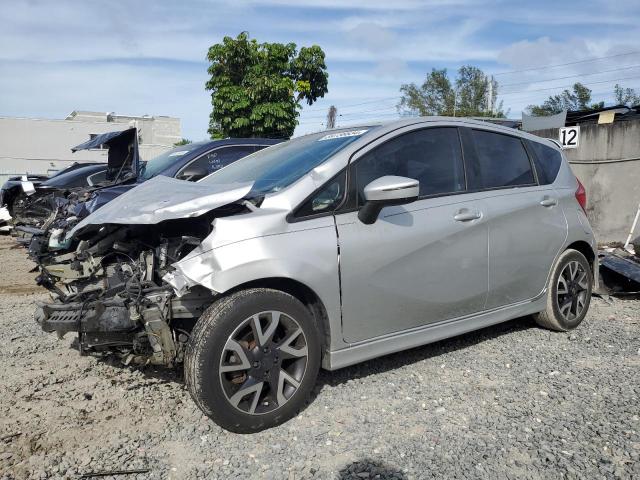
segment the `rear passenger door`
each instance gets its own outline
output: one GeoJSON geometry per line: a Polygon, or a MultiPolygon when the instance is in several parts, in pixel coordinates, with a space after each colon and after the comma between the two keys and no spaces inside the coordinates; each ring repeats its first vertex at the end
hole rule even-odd
{"type": "Polygon", "coordinates": [[[470,169],[469,180],[474,190],[485,192],[483,198],[489,223],[489,291],[485,308],[488,310],[532,299],[543,291],[553,261],[565,241],[567,233],[567,224],[553,187],[543,178],[539,179],[533,166],[534,153],[526,141],[517,136],[488,130],[465,128],[463,133],[468,143],[473,145],[474,161],[470,169]]]}

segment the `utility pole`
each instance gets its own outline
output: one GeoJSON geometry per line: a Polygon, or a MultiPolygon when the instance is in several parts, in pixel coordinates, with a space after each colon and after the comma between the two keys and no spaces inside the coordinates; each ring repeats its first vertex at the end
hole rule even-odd
{"type": "Polygon", "coordinates": [[[453,113],[453,117],[456,117],[457,101],[458,92],[458,88],[456,87],[455,86],[453,90],[454,98],[453,113]]]}
{"type": "Polygon", "coordinates": [[[329,108],[327,115],[326,129],[334,129],[336,125],[337,112],[337,108],[333,105],[332,104],[329,108]]]}
{"type": "Polygon", "coordinates": [[[493,90],[494,78],[492,74],[491,78],[487,77],[488,88],[487,89],[487,110],[490,114],[492,117],[494,109],[493,90]]]}

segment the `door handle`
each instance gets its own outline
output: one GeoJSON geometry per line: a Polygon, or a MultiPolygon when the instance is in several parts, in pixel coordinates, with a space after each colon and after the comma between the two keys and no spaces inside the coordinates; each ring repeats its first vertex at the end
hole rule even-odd
{"type": "Polygon", "coordinates": [[[481,218],[481,213],[478,211],[470,211],[466,209],[461,209],[453,218],[457,221],[464,222],[469,221],[476,220],[481,218]]]}
{"type": "Polygon", "coordinates": [[[549,197],[545,197],[540,201],[540,205],[544,206],[545,207],[549,207],[557,205],[557,200],[554,198],[549,197]]]}

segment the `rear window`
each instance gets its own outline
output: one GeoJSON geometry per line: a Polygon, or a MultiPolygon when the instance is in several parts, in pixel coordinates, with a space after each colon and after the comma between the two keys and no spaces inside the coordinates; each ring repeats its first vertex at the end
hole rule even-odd
{"type": "Polygon", "coordinates": [[[522,142],[519,138],[507,135],[481,130],[473,130],[472,132],[477,154],[480,172],[480,188],[486,189],[491,188],[511,187],[535,184],[534,176],[529,158],[522,142]]]}
{"type": "Polygon", "coordinates": [[[555,149],[535,141],[530,141],[530,144],[535,153],[534,158],[534,162],[538,175],[539,183],[545,185],[553,183],[555,180],[559,171],[562,159],[560,152],[555,149]]]}

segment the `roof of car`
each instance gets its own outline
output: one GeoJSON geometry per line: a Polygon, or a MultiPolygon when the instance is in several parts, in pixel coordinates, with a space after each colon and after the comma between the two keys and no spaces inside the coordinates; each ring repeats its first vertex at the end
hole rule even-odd
{"type": "MultiPolygon", "coordinates": [[[[515,135],[545,144],[558,149],[557,144],[548,139],[531,134],[514,128],[501,125],[488,121],[478,120],[466,117],[428,116],[418,117],[412,116],[397,120],[378,122],[370,122],[366,124],[360,124],[341,127],[330,132],[349,131],[376,127],[374,132],[370,133],[377,135],[387,133],[408,126],[418,124],[444,122],[479,127],[512,135],[515,135]]],[[[329,131],[315,132],[315,134],[326,133],[329,131]]]]}
{"type": "Polygon", "coordinates": [[[184,146],[189,148],[190,154],[196,154],[203,150],[208,150],[216,146],[235,145],[273,145],[287,140],[283,139],[254,138],[224,138],[226,139],[207,140],[189,143],[184,146]]]}

